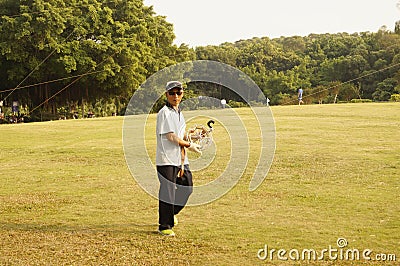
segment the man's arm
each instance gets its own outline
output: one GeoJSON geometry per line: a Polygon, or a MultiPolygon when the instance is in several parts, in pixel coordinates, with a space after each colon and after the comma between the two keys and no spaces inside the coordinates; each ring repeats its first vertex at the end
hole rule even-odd
{"type": "Polygon", "coordinates": [[[169,133],[167,133],[166,136],[168,140],[176,144],[177,145],[182,146],[187,148],[190,147],[190,142],[184,140],[178,137],[175,133],[171,132],[169,133]]]}
{"type": "Polygon", "coordinates": [[[171,132],[166,134],[167,139],[172,142],[179,146],[188,148],[191,151],[198,153],[202,153],[200,149],[200,145],[183,140],[176,135],[175,133],[171,132]]]}

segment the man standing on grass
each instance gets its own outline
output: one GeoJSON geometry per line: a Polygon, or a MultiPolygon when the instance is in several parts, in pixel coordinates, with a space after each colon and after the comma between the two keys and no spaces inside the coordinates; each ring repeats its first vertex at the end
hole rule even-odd
{"type": "Polygon", "coordinates": [[[156,133],[157,137],[156,163],[158,178],[160,182],[159,197],[159,226],[158,230],[162,235],[171,236],[175,236],[173,228],[178,222],[176,215],[184,208],[193,189],[192,174],[190,170],[185,148],[201,154],[200,147],[198,144],[188,142],[185,138],[186,124],[179,105],[183,97],[183,85],[178,81],[169,81],[166,86],[166,90],[167,104],[158,112],[157,117],[156,133]]]}

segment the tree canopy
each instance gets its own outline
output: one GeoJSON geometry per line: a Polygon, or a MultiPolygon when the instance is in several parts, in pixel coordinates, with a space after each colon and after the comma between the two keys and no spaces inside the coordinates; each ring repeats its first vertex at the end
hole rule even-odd
{"type": "Polygon", "coordinates": [[[0,88],[2,98],[10,101],[15,99],[34,108],[39,105],[51,112],[55,113],[58,107],[67,105],[71,110],[85,102],[96,102],[100,100],[126,103],[139,85],[149,76],[157,71],[177,62],[194,59],[194,52],[185,45],[178,47],[173,44],[174,36],[173,25],[167,22],[165,17],[157,16],[151,7],[144,6],[142,0],[20,0],[1,0],[0,5],[1,18],[0,23],[0,76],[3,81],[0,88]],[[28,88],[20,89],[29,84],[28,88]]]}

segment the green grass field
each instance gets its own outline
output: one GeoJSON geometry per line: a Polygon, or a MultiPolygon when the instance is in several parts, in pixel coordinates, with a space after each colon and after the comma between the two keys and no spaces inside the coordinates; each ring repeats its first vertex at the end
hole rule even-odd
{"type": "MultiPolygon", "coordinates": [[[[248,109],[237,109],[248,129],[252,149],[248,166],[237,186],[222,198],[206,205],[185,208],[179,216],[181,222],[176,228],[177,238],[166,238],[157,234],[158,202],[143,191],[131,176],[125,161],[122,144],[122,117],[61,121],[0,126],[0,265],[252,265],[285,264],[275,255],[274,259],[259,260],[256,253],[267,244],[269,248],[292,250],[337,248],[336,241],[341,237],[348,241],[347,249],[373,249],[372,257],[377,254],[397,254],[397,262],[385,262],[385,265],[394,265],[400,261],[400,104],[393,103],[375,104],[355,104],[292,106],[272,107],[276,125],[277,147],[274,162],[266,179],[256,191],[249,192],[248,187],[256,162],[259,140],[258,131],[252,127],[254,119],[248,109]]],[[[377,261],[361,261],[330,260],[327,255],[324,261],[286,261],[288,265],[316,264],[331,265],[382,265],[377,261]]],[[[207,182],[217,174],[215,169],[222,169],[229,158],[219,153],[211,169],[193,174],[195,183],[207,182]]],[[[150,116],[147,130],[149,155],[154,153],[154,116],[150,116]]],[[[226,144],[215,135],[218,150],[226,144]]]]}

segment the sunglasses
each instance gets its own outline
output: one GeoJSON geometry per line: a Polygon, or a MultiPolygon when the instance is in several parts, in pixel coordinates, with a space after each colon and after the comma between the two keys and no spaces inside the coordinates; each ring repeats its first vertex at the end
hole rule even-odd
{"type": "Polygon", "coordinates": [[[174,96],[175,94],[179,96],[182,95],[183,92],[181,91],[171,92],[173,91],[168,91],[168,93],[170,96],[174,96]]]}

